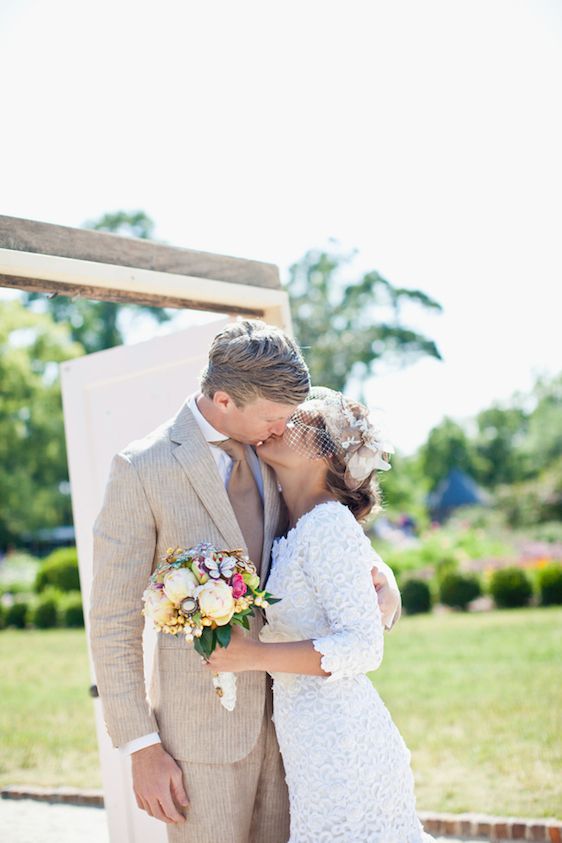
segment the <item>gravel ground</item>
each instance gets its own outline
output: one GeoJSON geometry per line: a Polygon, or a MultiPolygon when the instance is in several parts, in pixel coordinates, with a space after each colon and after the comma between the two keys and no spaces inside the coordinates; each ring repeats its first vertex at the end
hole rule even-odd
{"type": "Polygon", "coordinates": [[[1,799],[0,804],[0,842],[5,843],[109,843],[109,838],[104,810],[100,808],[48,803],[34,800],[23,800],[1,799]]]}
{"type": "MultiPolygon", "coordinates": [[[[104,810],[100,808],[48,803],[29,799],[16,800],[10,799],[0,799],[0,842],[5,843],[109,843],[109,839],[104,810]]],[[[461,841],[450,838],[438,838],[435,843],[461,843],[461,841]]]]}

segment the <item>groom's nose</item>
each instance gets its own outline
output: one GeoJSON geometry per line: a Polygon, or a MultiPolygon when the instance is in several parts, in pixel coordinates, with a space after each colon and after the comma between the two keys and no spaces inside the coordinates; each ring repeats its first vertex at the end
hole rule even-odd
{"type": "Polygon", "coordinates": [[[270,435],[281,436],[283,435],[285,429],[286,423],[284,420],[279,420],[281,421],[276,422],[271,426],[270,431],[270,435]]]}

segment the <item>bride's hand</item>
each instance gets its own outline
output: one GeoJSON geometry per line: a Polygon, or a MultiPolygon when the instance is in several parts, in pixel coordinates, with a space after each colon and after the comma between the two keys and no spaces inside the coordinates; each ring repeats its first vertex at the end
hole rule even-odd
{"type": "Polygon", "coordinates": [[[377,566],[373,566],[371,573],[373,584],[376,590],[382,617],[383,624],[387,629],[391,629],[399,619],[401,614],[401,597],[400,592],[395,583],[389,583],[387,576],[377,566]]]}
{"type": "Polygon", "coordinates": [[[260,641],[254,639],[244,632],[239,625],[233,625],[231,640],[226,648],[218,646],[206,662],[203,658],[203,667],[213,673],[222,672],[240,672],[249,670],[258,669],[258,654],[261,647],[260,641]]]}

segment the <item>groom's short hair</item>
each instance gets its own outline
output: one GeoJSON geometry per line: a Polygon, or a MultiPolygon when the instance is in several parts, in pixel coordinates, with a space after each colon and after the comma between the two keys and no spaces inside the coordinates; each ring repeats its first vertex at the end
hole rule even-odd
{"type": "Polygon", "coordinates": [[[310,388],[310,377],[308,368],[296,343],[279,328],[259,320],[244,319],[229,324],[214,338],[209,354],[208,364],[202,373],[200,383],[202,393],[211,399],[218,390],[227,392],[239,407],[259,398],[263,398],[278,403],[298,405],[307,398],[310,388]]]}

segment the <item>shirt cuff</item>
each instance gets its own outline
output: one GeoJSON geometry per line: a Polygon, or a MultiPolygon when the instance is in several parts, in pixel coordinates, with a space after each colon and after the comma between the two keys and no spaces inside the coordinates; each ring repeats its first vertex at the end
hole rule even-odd
{"type": "Polygon", "coordinates": [[[156,732],[154,732],[134,739],[119,747],[119,750],[124,754],[129,755],[136,751],[157,743],[161,742],[160,735],[156,732]]]}

